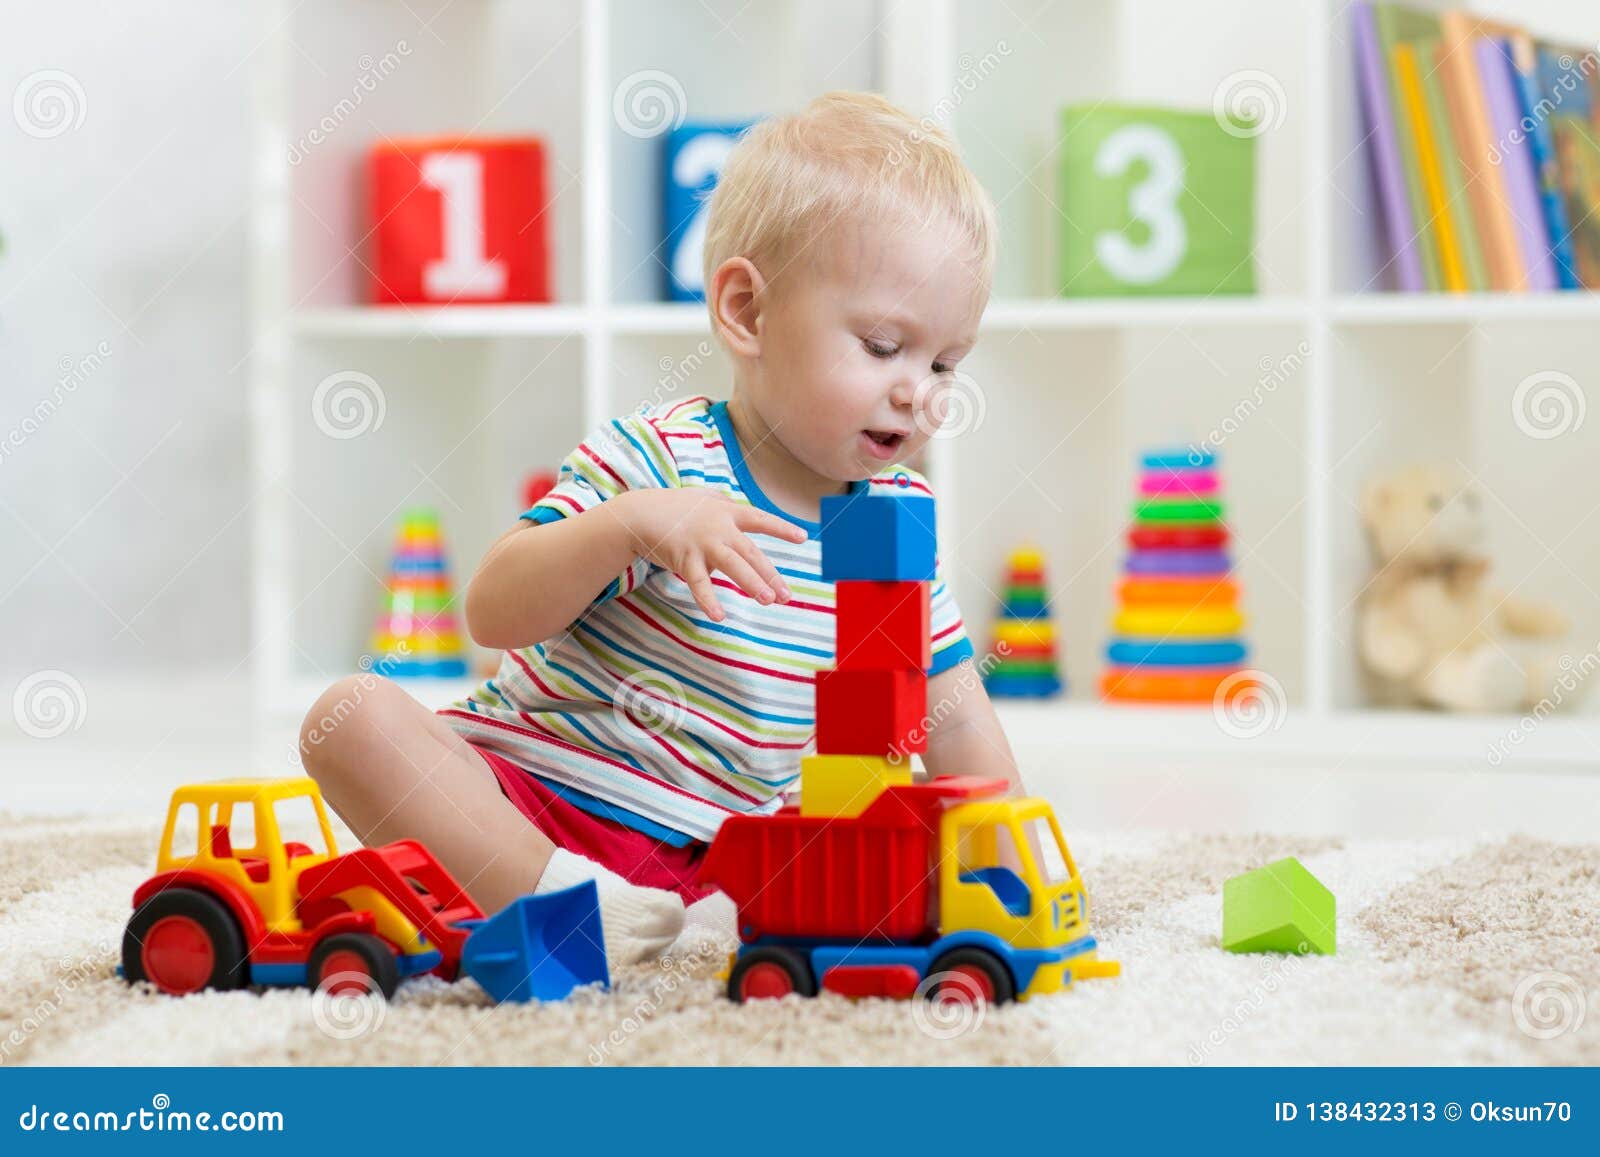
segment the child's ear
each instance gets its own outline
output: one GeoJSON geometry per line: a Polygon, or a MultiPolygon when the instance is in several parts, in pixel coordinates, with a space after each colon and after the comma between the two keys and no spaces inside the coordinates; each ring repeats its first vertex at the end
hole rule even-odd
{"type": "Polygon", "coordinates": [[[742,257],[733,257],[723,262],[713,273],[708,289],[708,301],[717,328],[732,354],[753,357],[760,356],[760,341],[758,319],[765,283],[760,273],[750,261],[742,257]]]}

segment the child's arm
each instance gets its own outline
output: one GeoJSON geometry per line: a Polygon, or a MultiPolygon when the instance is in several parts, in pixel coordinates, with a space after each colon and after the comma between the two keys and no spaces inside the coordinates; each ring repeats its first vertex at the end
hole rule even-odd
{"type": "Polygon", "coordinates": [[[962,662],[932,677],[928,683],[928,708],[929,730],[923,764],[931,775],[976,775],[1002,777],[1011,784],[1013,794],[1022,794],[1023,786],[1011,748],[975,667],[962,662]]]}
{"type": "Polygon", "coordinates": [[[776,516],[737,502],[718,492],[699,488],[624,491],[585,511],[541,526],[526,521],[493,543],[468,586],[464,611],[471,638],[486,648],[515,649],[548,639],[569,627],[617,575],[639,556],[680,576],[691,588],[699,604],[714,621],[725,617],[709,577],[718,570],[760,602],[788,601],[789,593],[772,564],[746,533],[762,533],[796,542],[805,539],[805,531],[776,516]]]}

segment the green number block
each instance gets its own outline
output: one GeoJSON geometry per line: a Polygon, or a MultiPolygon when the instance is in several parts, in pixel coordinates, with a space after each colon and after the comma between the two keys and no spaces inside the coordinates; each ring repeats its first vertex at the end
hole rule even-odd
{"type": "Polygon", "coordinates": [[[1278,952],[1300,954],[1312,952],[1327,955],[1335,954],[1335,897],[1296,858],[1288,857],[1224,882],[1222,948],[1241,953],[1278,952]]]}
{"type": "Polygon", "coordinates": [[[1252,130],[1230,121],[1227,129],[1211,114],[1125,106],[1070,106],[1063,111],[1059,200],[1060,289],[1063,296],[1202,294],[1245,294],[1254,292],[1254,142],[1252,130]]]}

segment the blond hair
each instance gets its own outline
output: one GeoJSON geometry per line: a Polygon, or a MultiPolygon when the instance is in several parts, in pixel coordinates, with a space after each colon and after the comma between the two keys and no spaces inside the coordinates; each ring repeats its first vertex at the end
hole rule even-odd
{"type": "Polygon", "coordinates": [[[704,277],[709,291],[713,272],[727,259],[742,256],[756,264],[770,281],[821,232],[846,214],[908,217],[924,227],[942,219],[953,223],[960,237],[970,245],[985,294],[993,278],[997,231],[992,200],[960,156],[954,141],[929,118],[918,120],[878,94],[839,91],[822,95],[796,114],[765,120],[750,128],[728,158],[711,199],[704,249],[704,277]]]}

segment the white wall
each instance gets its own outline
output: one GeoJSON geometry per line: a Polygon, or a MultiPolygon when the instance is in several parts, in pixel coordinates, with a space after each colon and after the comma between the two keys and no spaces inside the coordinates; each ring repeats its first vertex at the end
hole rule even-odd
{"type": "Polygon", "coordinates": [[[39,668],[85,669],[239,663],[248,649],[248,510],[245,412],[248,344],[246,228],[253,47],[259,39],[257,6],[194,0],[134,4],[80,0],[51,4],[3,0],[0,43],[0,234],[0,521],[0,688],[39,668]],[[54,83],[71,105],[64,122],[13,115],[18,92],[40,70],[59,70],[71,79],[54,83]]]}

